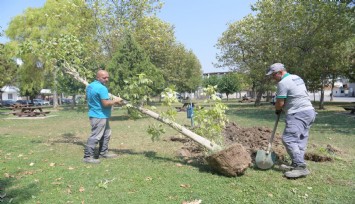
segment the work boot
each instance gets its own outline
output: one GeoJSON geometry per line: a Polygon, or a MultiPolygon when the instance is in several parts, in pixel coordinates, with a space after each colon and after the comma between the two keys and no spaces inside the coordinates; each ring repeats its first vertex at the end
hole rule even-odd
{"type": "Polygon", "coordinates": [[[289,165],[285,164],[282,164],[278,167],[282,170],[285,171],[289,171],[293,170],[296,166],[293,164],[289,165]]]}
{"type": "Polygon", "coordinates": [[[108,152],[104,154],[100,154],[99,157],[100,158],[107,158],[105,159],[110,158],[114,158],[118,157],[118,155],[113,153],[108,153],[108,152]]]}
{"type": "Polygon", "coordinates": [[[297,166],[295,167],[290,171],[285,172],[284,175],[288,178],[295,178],[304,177],[311,173],[310,172],[306,167],[307,166],[297,166]]]}
{"type": "Polygon", "coordinates": [[[95,157],[84,157],[83,160],[83,162],[87,163],[98,164],[100,163],[100,160],[98,159],[93,158],[95,157]]]}

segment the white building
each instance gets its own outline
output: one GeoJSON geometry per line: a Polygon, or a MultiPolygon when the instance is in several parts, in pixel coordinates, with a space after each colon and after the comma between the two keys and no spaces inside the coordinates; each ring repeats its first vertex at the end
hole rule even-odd
{"type": "Polygon", "coordinates": [[[1,88],[2,100],[12,100],[16,101],[17,100],[20,98],[19,93],[19,89],[17,87],[13,86],[5,86],[1,88]]]}

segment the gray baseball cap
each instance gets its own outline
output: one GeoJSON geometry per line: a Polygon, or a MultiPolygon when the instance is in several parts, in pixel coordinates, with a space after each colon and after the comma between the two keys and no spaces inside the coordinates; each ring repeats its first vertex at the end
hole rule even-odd
{"type": "Polygon", "coordinates": [[[283,64],[281,63],[275,63],[271,65],[268,70],[266,74],[267,75],[271,75],[273,73],[278,72],[284,70],[286,70],[283,64]]]}

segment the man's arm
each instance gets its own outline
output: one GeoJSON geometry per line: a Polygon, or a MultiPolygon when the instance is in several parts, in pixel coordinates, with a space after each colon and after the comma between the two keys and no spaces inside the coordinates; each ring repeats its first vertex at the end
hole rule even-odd
{"type": "Polygon", "coordinates": [[[108,107],[112,106],[116,104],[119,104],[124,100],[118,97],[116,98],[115,98],[112,100],[101,100],[101,104],[102,102],[103,106],[108,107]]]}
{"type": "Polygon", "coordinates": [[[285,99],[283,98],[277,98],[275,106],[275,110],[277,111],[281,111],[285,103],[285,99]]]}

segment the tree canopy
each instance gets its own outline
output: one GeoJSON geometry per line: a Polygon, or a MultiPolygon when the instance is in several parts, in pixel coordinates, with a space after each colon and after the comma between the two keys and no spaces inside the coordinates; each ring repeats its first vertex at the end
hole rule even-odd
{"type": "MultiPolygon", "coordinates": [[[[59,90],[73,91],[70,83],[62,77],[64,66],[74,68],[87,79],[93,79],[93,74],[99,67],[104,68],[109,67],[115,76],[121,69],[129,64],[119,53],[129,53],[123,49],[123,44],[128,45],[126,37],[128,33],[134,41],[131,52],[139,53],[141,62],[135,62],[136,58],[132,54],[130,65],[136,64],[139,68],[123,77],[133,77],[139,71],[149,77],[153,77],[155,87],[153,92],[157,94],[164,86],[175,85],[180,90],[196,90],[199,85],[202,73],[200,64],[196,56],[175,40],[173,27],[157,18],[154,14],[163,6],[159,0],[142,1],[98,0],[83,1],[79,0],[47,0],[43,8],[28,9],[21,15],[14,17],[5,33],[12,40],[8,43],[14,51],[12,55],[20,58],[32,52],[36,61],[43,63],[42,76],[48,76],[53,79],[51,83],[46,83],[55,91],[59,90]],[[117,66],[113,66],[112,60],[116,60],[117,66]],[[79,49],[79,53],[74,52],[79,49]],[[164,78],[159,78],[160,74],[164,78]]],[[[123,87],[121,78],[117,78],[115,82],[121,81],[118,87],[123,87]]],[[[21,74],[28,74],[24,70],[21,74]]]]}
{"type": "Polygon", "coordinates": [[[267,90],[269,79],[265,77],[265,71],[272,63],[279,62],[283,63],[290,72],[297,74],[304,78],[308,85],[312,84],[313,89],[322,91],[325,85],[332,76],[348,75],[351,64],[342,62],[346,57],[350,58],[348,54],[343,55],[339,53],[341,45],[354,37],[353,7],[349,5],[350,1],[324,1],[312,0],[308,1],[294,0],[288,0],[284,1],[276,0],[263,0],[257,2],[252,8],[256,12],[255,16],[250,15],[237,22],[231,24],[218,41],[217,46],[220,50],[220,54],[218,56],[219,66],[226,66],[243,72],[249,75],[252,80],[253,86],[258,92],[259,99],[261,97],[261,93],[267,90]]]}

